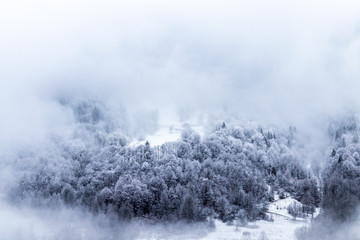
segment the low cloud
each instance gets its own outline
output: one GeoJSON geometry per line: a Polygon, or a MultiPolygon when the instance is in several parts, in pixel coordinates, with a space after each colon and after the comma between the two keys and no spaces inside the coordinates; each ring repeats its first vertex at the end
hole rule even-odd
{"type": "Polygon", "coordinates": [[[334,115],[349,110],[357,111],[360,100],[357,93],[360,61],[359,4],[355,1],[336,2],[332,1],[311,1],[291,2],[278,0],[270,4],[264,1],[227,1],[220,3],[212,1],[200,1],[196,3],[156,1],[147,2],[135,1],[131,3],[112,1],[99,2],[95,1],[65,1],[49,3],[45,1],[15,1],[2,3],[0,28],[4,36],[0,41],[1,59],[1,107],[4,116],[1,120],[1,132],[8,133],[3,141],[12,138],[16,139],[21,133],[33,135],[55,126],[69,124],[69,116],[56,106],[55,97],[59,95],[71,95],[100,99],[113,105],[122,104],[131,112],[189,108],[193,111],[216,112],[220,110],[239,114],[244,117],[274,123],[298,125],[305,128],[313,123],[319,124],[325,116],[334,115]]]}

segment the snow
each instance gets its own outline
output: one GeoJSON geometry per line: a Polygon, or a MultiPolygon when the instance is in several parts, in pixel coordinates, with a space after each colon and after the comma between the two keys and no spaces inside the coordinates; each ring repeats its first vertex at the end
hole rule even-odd
{"type": "MultiPolygon", "coordinates": [[[[144,144],[147,140],[149,142],[151,146],[159,146],[167,142],[171,142],[178,141],[180,138],[181,133],[183,128],[183,124],[175,124],[171,125],[164,125],[160,127],[159,128],[156,132],[155,134],[146,136],[144,140],[135,140],[130,143],[130,146],[136,146],[144,144]]],[[[199,133],[201,137],[203,137],[204,127],[201,125],[190,125],[192,129],[199,133]]]]}
{"type": "Polygon", "coordinates": [[[294,199],[290,198],[286,198],[284,199],[280,199],[276,200],[268,206],[268,212],[271,213],[289,218],[294,218],[288,213],[287,208],[288,206],[294,203],[295,203],[301,206],[302,204],[298,201],[294,199]]]}
{"type": "Polygon", "coordinates": [[[140,140],[135,140],[130,143],[130,146],[136,146],[144,144],[147,140],[151,146],[159,146],[167,142],[171,142],[178,141],[180,137],[184,124],[189,124],[191,128],[197,132],[202,138],[204,135],[204,127],[199,120],[195,119],[189,119],[186,121],[180,121],[174,117],[174,114],[168,113],[163,113],[165,114],[160,114],[159,118],[160,118],[158,130],[154,134],[145,136],[145,138],[140,140]]]}
{"type": "Polygon", "coordinates": [[[158,240],[162,239],[175,240],[246,240],[259,240],[261,236],[265,235],[267,240],[296,240],[294,233],[296,229],[306,225],[306,222],[297,220],[288,219],[281,216],[277,216],[273,215],[274,221],[272,222],[263,220],[250,223],[245,227],[237,227],[234,225],[229,225],[218,220],[215,220],[216,229],[205,234],[196,228],[194,230],[186,229],[186,227],[180,231],[167,232],[168,236],[161,231],[156,231],[152,232],[148,230],[144,233],[138,234],[142,237],[137,238],[137,240],[143,240],[147,239],[158,240]]]}
{"type": "MultiPolygon", "coordinates": [[[[199,236],[199,229],[191,231],[184,227],[183,231],[170,234],[165,237],[164,235],[157,232],[149,232],[141,234],[139,240],[151,239],[156,240],[164,239],[179,240],[257,240],[261,239],[276,240],[296,240],[295,232],[298,228],[309,225],[311,221],[311,217],[303,218],[297,218],[295,219],[287,213],[287,207],[294,202],[300,203],[296,200],[289,197],[284,199],[280,199],[276,196],[276,200],[269,205],[268,215],[274,220],[272,221],[268,221],[262,220],[251,222],[246,226],[240,226],[230,225],[215,219],[215,225],[216,227],[214,231],[210,231],[206,234],[202,233],[203,236],[199,236]]],[[[319,211],[317,208],[317,214],[319,211]]]]}
{"type": "Polygon", "coordinates": [[[249,223],[247,226],[243,227],[230,226],[220,221],[215,221],[216,227],[216,231],[213,232],[200,240],[213,240],[217,239],[228,240],[238,239],[245,240],[256,240],[261,239],[262,236],[267,236],[262,239],[274,240],[296,240],[294,233],[296,229],[306,225],[310,223],[310,218],[305,219],[299,218],[295,220],[292,216],[287,213],[287,207],[294,202],[300,203],[296,200],[292,198],[287,198],[283,199],[279,199],[270,204],[269,205],[268,215],[274,220],[270,221],[261,220],[249,223]]]}
{"type": "MultiPolygon", "coordinates": [[[[297,200],[290,197],[288,197],[284,199],[279,199],[279,197],[276,193],[275,195],[275,201],[268,205],[268,213],[271,214],[271,213],[274,214],[283,216],[289,218],[294,218],[288,213],[287,208],[288,206],[294,203],[301,206],[303,205],[298,201],[297,200]]],[[[316,208],[314,213],[313,215],[314,219],[320,212],[320,209],[318,208],[316,208]]],[[[297,217],[298,220],[307,221],[310,216],[309,217],[304,219],[304,218],[297,217]]]]}
{"type": "Polygon", "coordinates": [[[269,240],[296,240],[294,233],[296,229],[304,225],[304,222],[298,221],[289,220],[283,217],[273,215],[274,221],[272,222],[263,220],[254,222],[245,227],[239,227],[236,230],[236,226],[229,226],[223,222],[217,221],[215,222],[216,226],[216,231],[212,232],[207,236],[200,239],[205,240],[213,240],[217,239],[228,240],[238,239],[259,240],[263,233],[269,240]]]}

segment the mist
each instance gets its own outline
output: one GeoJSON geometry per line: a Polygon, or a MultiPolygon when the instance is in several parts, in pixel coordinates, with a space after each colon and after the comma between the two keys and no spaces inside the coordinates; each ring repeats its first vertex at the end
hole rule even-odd
{"type": "MultiPolygon", "coordinates": [[[[172,125],[169,119],[185,123],[193,118],[197,118],[197,124],[204,124],[213,117],[217,120],[232,119],[250,120],[265,126],[278,126],[285,129],[295,125],[309,153],[304,161],[324,161],[324,152],[328,150],[328,122],[350,113],[358,113],[360,108],[360,13],[360,1],[292,1],[278,0],[270,2],[261,0],[223,1],[139,1],[69,1],[16,0],[0,2],[0,110],[0,158],[1,174],[0,195],[8,190],[8,185],[16,181],[11,164],[24,152],[47,154],[53,143],[49,139],[61,136],[65,139],[72,139],[79,122],[74,109],[84,103],[90,102],[98,104],[103,111],[99,116],[110,126],[121,129],[121,134],[126,135],[129,142],[134,138],[142,139],[155,132],[162,123],[172,125]]],[[[1,200],[5,212],[0,219],[0,223],[5,224],[5,218],[30,219],[29,215],[21,215],[1,200]]],[[[15,229],[20,229],[29,224],[20,220],[15,229]]],[[[15,239],[9,233],[0,231],[0,235],[15,239]]],[[[31,210],[26,210],[30,215],[37,214],[31,210]]]]}
{"type": "Polygon", "coordinates": [[[144,221],[118,221],[114,218],[110,218],[101,214],[96,216],[80,209],[69,209],[64,206],[53,209],[45,208],[39,208],[35,209],[28,206],[16,207],[2,203],[0,213],[1,213],[0,224],[1,224],[0,235],[3,239],[11,239],[18,240],[27,239],[31,240],[42,239],[92,239],[96,240],[105,239],[120,239],[124,240],[141,239],[149,239],[155,236],[160,237],[173,237],[184,235],[191,237],[200,237],[205,236],[208,230],[204,224],[187,224],[183,223],[171,224],[156,224],[144,221]]]}
{"type": "Polygon", "coordinates": [[[114,105],[121,104],[129,111],[167,111],[180,108],[209,113],[229,112],[248,118],[265,122],[297,125],[305,129],[317,124],[327,117],[351,110],[356,111],[360,101],[357,93],[359,70],[359,10],[357,1],[347,1],[340,3],[333,1],[305,1],[297,2],[277,1],[270,3],[263,1],[227,1],[220,3],[209,1],[200,1],[196,3],[155,1],[145,3],[140,1],[128,2],[105,1],[101,4],[95,1],[65,1],[50,3],[43,1],[14,1],[1,3],[1,30],[3,34],[1,41],[1,100],[3,112],[1,131],[7,133],[5,141],[10,138],[16,139],[20,132],[25,136],[41,133],[51,128],[69,124],[69,116],[56,106],[55,97],[65,95],[97,99],[114,105]],[[31,127],[22,128],[21,119],[27,119],[31,127]]]}

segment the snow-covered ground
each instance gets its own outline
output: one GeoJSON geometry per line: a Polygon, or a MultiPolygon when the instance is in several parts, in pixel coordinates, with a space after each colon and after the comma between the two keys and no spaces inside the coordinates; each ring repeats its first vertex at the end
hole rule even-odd
{"type": "MultiPolygon", "coordinates": [[[[149,142],[151,146],[157,146],[161,145],[166,142],[171,142],[178,141],[180,138],[181,132],[183,128],[183,124],[179,123],[177,124],[167,125],[163,125],[159,127],[159,128],[155,134],[146,136],[144,140],[140,141],[136,140],[130,143],[130,146],[136,146],[141,144],[145,144],[146,140],[147,141],[149,142]]],[[[204,128],[202,125],[190,125],[192,129],[193,129],[198,133],[199,133],[201,137],[203,136],[204,128]]]]}
{"type": "Polygon", "coordinates": [[[216,220],[216,231],[212,232],[207,236],[200,239],[205,240],[241,240],[245,239],[250,240],[266,240],[264,239],[273,240],[296,240],[294,233],[296,229],[304,225],[304,222],[298,221],[289,220],[285,218],[278,216],[273,216],[274,221],[272,222],[263,220],[254,222],[250,224],[246,227],[241,227],[229,226],[222,222],[216,220]]]}
{"type": "Polygon", "coordinates": [[[135,146],[143,144],[147,141],[149,142],[151,146],[158,146],[164,144],[162,143],[178,141],[180,137],[184,124],[188,124],[194,130],[202,137],[204,136],[204,127],[201,123],[201,121],[196,118],[192,119],[188,119],[187,121],[181,121],[176,118],[174,113],[161,113],[159,117],[159,126],[157,131],[153,134],[145,136],[143,140],[135,140],[130,143],[130,146],[135,146]]]}
{"type": "Polygon", "coordinates": [[[284,199],[279,199],[270,204],[268,213],[274,221],[267,221],[263,220],[252,222],[245,226],[238,227],[224,223],[218,220],[215,220],[215,224],[216,228],[212,231],[208,231],[207,234],[197,228],[192,231],[188,229],[184,229],[181,231],[170,233],[167,236],[162,233],[156,232],[156,230],[153,232],[140,233],[138,240],[152,239],[155,240],[165,239],[172,240],[267,240],[296,240],[295,234],[295,230],[303,226],[307,226],[311,221],[311,217],[295,219],[287,213],[287,206],[297,201],[291,198],[284,199]]]}
{"type": "Polygon", "coordinates": [[[296,239],[294,234],[296,229],[306,225],[310,223],[310,218],[298,218],[295,220],[292,216],[288,214],[287,207],[294,202],[301,204],[294,199],[290,198],[283,199],[279,199],[275,201],[269,205],[268,215],[274,220],[272,221],[265,221],[263,220],[250,223],[247,227],[242,227],[230,226],[220,221],[216,221],[216,230],[201,240],[213,240],[217,239],[230,240],[236,239],[259,240],[267,239],[270,240],[294,240],[296,239]]]}
{"type": "Polygon", "coordinates": [[[275,197],[275,201],[269,205],[268,211],[271,215],[273,212],[273,215],[279,215],[290,218],[294,218],[288,213],[287,208],[288,206],[294,203],[299,204],[297,205],[301,206],[301,203],[298,201],[294,199],[290,198],[280,199],[276,199],[275,197]]]}

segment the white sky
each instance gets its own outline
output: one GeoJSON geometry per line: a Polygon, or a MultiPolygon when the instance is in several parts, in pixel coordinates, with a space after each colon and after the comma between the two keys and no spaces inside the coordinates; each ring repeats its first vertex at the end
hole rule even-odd
{"type": "Polygon", "coordinates": [[[54,99],[62,95],[79,95],[86,98],[97,98],[112,104],[122,104],[128,109],[142,110],[147,109],[189,109],[193,111],[215,112],[225,108],[230,112],[236,112],[248,118],[274,123],[289,124],[300,126],[321,125],[323,119],[349,110],[358,111],[360,104],[360,80],[360,1],[267,1],[263,0],[241,1],[74,1],[67,0],[56,1],[0,1],[0,107],[1,111],[0,130],[0,142],[9,142],[38,137],[53,128],[65,127],[72,121],[71,116],[57,105],[54,99]]]}

